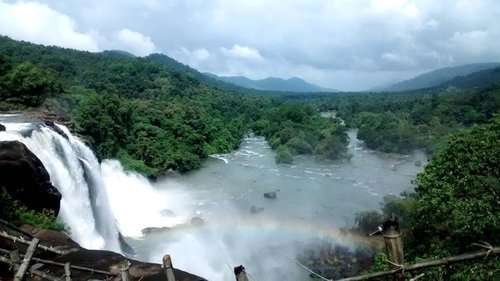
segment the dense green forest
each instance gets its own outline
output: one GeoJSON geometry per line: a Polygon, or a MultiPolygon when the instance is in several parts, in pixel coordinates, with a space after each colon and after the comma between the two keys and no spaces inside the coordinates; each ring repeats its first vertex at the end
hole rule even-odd
{"type": "MultiPolygon", "coordinates": [[[[500,242],[500,210],[499,205],[500,173],[500,116],[485,124],[473,127],[451,135],[443,146],[439,148],[430,162],[417,177],[415,192],[407,193],[401,197],[391,196],[385,198],[381,211],[368,211],[357,214],[357,229],[363,233],[369,233],[384,221],[388,216],[395,215],[400,219],[406,248],[405,257],[409,262],[442,257],[478,250],[474,244],[481,240],[497,246],[500,242]]],[[[427,271],[425,276],[433,280],[496,280],[500,263],[498,256],[481,263],[466,263],[427,271]]],[[[372,270],[381,270],[388,269],[387,263],[383,262],[384,258],[380,257],[372,270]]]]}
{"type": "Polygon", "coordinates": [[[450,89],[429,89],[422,91],[395,93],[379,93],[353,94],[344,96],[326,97],[313,101],[322,110],[335,110],[339,116],[345,120],[350,127],[359,129],[358,136],[369,148],[385,152],[408,153],[415,149],[424,149],[431,154],[439,144],[443,143],[448,135],[461,129],[476,124],[482,124],[488,122],[500,109],[500,87],[491,87],[486,89],[472,89],[468,90],[450,89]]]}
{"type": "Polygon", "coordinates": [[[252,129],[268,138],[278,151],[277,162],[291,162],[295,154],[317,154],[324,158],[334,159],[345,157],[346,134],[339,124],[322,119],[309,105],[298,104],[266,97],[251,95],[246,91],[230,91],[216,84],[199,79],[197,72],[162,55],[154,55],[144,58],[138,58],[118,52],[92,53],[15,41],[5,37],[0,37],[0,72],[1,98],[0,109],[7,110],[43,106],[72,120],[76,131],[87,139],[100,158],[118,158],[129,168],[151,176],[157,176],[169,170],[184,172],[198,168],[209,154],[228,152],[237,148],[244,135],[252,129]],[[289,130],[299,130],[300,134],[292,138],[289,130]]]}

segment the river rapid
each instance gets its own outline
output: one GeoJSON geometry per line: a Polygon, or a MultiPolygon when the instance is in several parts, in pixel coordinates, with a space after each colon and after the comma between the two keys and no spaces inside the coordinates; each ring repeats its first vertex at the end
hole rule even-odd
{"type": "Polygon", "coordinates": [[[305,249],[308,242],[315,240],[325,240],[355,248],[357,243],[342,238],[335,229],[352,226],[356,212],[379,208],[384,195],[398,195],[413,188],[412,181],[426,162],[426,156],[418,151],[410,155],[402,155],[378,153],[364,148],[363,143],[356,138],[357,130],[350,130],[348,134],[350,140],[348,149],[353,158],[348,160],[324,162],[310,157],[297,157],[292,165],[277,165],[274,160],[275,155],[263,137],[248,136],[237,151],[223,155],[215,155],[205,163],[203,168],[185,175],[160,180],[154,186],[160,190],[176,190],[189,196],[188,204],[176,210],[167,208],[164,212],[173,215],[181,214],[185,217],[200,217],[205,223],[201,226],[183,226],[168,230],[149,233],[139,239],[128,239],[129,243],[134,247],[139,258],[157,262],[163,254],[172,254],[175,266],[188,269],[212,280],[234,280],[232,266],[243,264],[256,280],[307,280],[308,273],[294,263],[295,256],[305,249]],[[269,199],[262,196],[267,192],[276,192],[277,199],[269,199]]]}

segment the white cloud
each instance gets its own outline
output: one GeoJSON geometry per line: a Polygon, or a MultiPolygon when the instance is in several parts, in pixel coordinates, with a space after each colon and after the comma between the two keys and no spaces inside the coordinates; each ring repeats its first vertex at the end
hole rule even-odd
{"type": "MultiPolygon", "coordinates": [[[[243,74],[254,78],[268,76],[288,77],[295,76],[306,78],[327,87],[346,89],[370,88],[388,75],[396,80],[399,72],[402,80],[409,74],[445,66],[483,61],[500,61],[500,32],[498,0],[361,0],[357,1],[341,0],[285,0],[281,1],[259,0],[221,0],[201,1],[171,0],[167,1],[155,0],[138,1],[134,0],[37,0],[68,18],[75,33],[90,37],[99,49],[123,49],[142,56],[151,51],[162,51],[185,63],[201,70],[222,74],[243,74]],[[142,36],[130,36],[136,39],[120,40],[117,35],[125,26],[142,36]]],[[[23,30],[7,30],[9,16],[1,16],[1,33],[20,36],[16,38],[33,41],[32,37],[25,36],[23,30]]],[[[54,29],[55,24],[51,24],[49,31],[54,29]]],[[[47,35],[37,41],[47,40],[47,35]]]]}
{"type": "Polygon", "coordinates": [[[371,5],[376,12],[393,14],[397,13],[410,18],[418,17],[420,12],[418,8],[415,4],[408,0],[372,0],[371,5]]]}
{"type": "Polygon", "coordinates": [[[489,43],[490,37],[487,31],[483,30],[474,30],[467,32],[455,32],[450,40],[450,47],[457,48],[462,51],[471,55],[479,55],[491,47],[489,43]]]}
{"type": "Polygon", "coordinates": [[[135,31],[130,30],[125,28],[126,29],[122,29],[116,33],[116,41],[111,44],[118,46],[116,47],[122,50],[126,50],[136,55],[141,56],[145,56],[152,53],[156,51],[156,47],[151,38],[140,33],[135,31]]]}
{"type": "Polygon", "coordinates": [[[241,46],[241,45],[236,44],[231,47],[233,48],[228,49],[224,47],[221,47],[221,52],[227,56],[235,58],[237,58],[256,61],[260,61],[264,60],[260,53],[257,49],[245,46],[241,46]]]}
{"type": "Polygon", "coordinates": [[[411,58],[407,56],[395,53],[389,52],[382,54],[381,59],[391,64],[392,64],[397,67],[403,67],[407,68],[415,65],[415,61],[411,58]]]}
{"type": "Polygon", "coordinates": [[[201,48],[193,51],[192,55],[194,56],[196,60],[202,61],[206,60],[210,57],[210,53],[207,49],[203,48],[201,48]]]}
{"type": "Polygon", "coordinates": [[[52,9],[46,5],[36,2],[24,2],[20,1],[13,3],[7,3],[0,0],[0,33],[19,40],[24,40],[46,45],[54,45],[82,50],[93,51],[98,51],[99,47],[97,41],[90,34],[78,31],[75,22],[68,16],[52,9]]]}

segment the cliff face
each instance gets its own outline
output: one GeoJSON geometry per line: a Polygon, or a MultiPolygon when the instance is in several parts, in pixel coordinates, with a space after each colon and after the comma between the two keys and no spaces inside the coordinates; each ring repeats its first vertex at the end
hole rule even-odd
{"type": "Polygon", "coordinates": [[[15,141],[0,142],[0,188],[8,194],[13,199],[18,201],[30,209],[40,211],[44,209],[51,210],[56,214],[59,212],[61,195],[55,187],[51,184],[50,177],[40,160],[22,143],[15,141]]]}

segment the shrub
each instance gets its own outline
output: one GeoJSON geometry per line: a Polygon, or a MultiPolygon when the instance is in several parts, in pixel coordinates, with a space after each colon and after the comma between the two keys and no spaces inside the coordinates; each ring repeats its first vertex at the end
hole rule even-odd
{"type": "Polygon", "coordinates": [[[276,151],[276,157],[275,159],[276,163],[280,163],[289,164],[293,163],[293,156],[289,149],[287,147],[283,146],[279,146],[277,150],[276,151]]]}
{"type": "Polygon", "coordinates": [[[45,210],[41,212],[36,211],[28,209],[25,207],[18,207],[15,212],[17,219],[22,223],[29,224],[41,228],[45,229],[60,230],[64,230],[64,224],[58,222],[56,216],[50,211],[45,210]]]}

